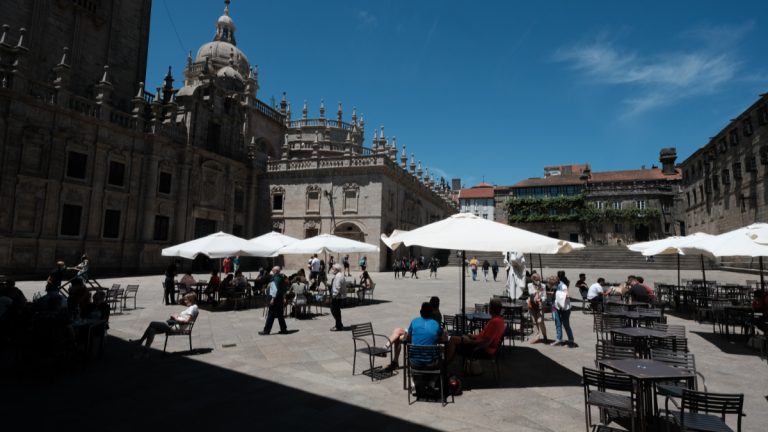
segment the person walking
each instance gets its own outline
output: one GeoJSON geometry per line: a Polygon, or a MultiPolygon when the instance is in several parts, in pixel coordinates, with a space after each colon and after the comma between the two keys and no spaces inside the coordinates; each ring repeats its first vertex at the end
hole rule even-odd
{"type": "Polygon", "coordinates": [[[546,294],[545,289],[538,274],[531,275],[531,283],[528,284],[528,290],[529,296],[527,300],[527,305],[532,321],[534,334],[531,339],[531,344],[542,343],[548,342],[546,327],[543,318],[542,304],[546,294]]]}
{"type": "Polygon", "coordinates": [[[471,260],[469,261],[469,265],[471,272],[472,276],[472,280],[475,281],[477,280],[477,275],[478,261],[476,257],[477,256],[473,256],[471,260]]]}
{"type": "Polygon", "coordinates": [[[430,271],[429,276],[430,280],[434,275],[435,280],[437,277],[437,270],[439,265],[439,261],[436,257],[432,257],[430,261],[429,262],[429,269],[430,271]]]}
{"type": "Polygon", "coordinates": [[[566,284],[555,276],[551,276],[547,281],[555,287],[555,300],[553,304],[553,317],[555,321],[556,329],[556,340],[551,344],[552,346],[565,345],[562,333],[564,328],[568,338],[567,347],[572,348],[577,346],[574,340],[573,334],[569,321],[571,309],[570,298],[568,294],[568,288],[566,284]]]}
{"type": "Polygon", "coordinates": [[[344,276],[351,276],[350,268],[349,255],[347,254],[343,257],[342,261],[344,273],[344,276]]]}
{"type": "Polygon", "coordinates": [[[274,266],[271,272],[271,280],[268,286],[268,294],[267,301],[269,309],[267,317],[263,331],[258,332],[259,335],[269,335],[275,319],[277,319],[280,329],[279,334],[288,334],[286,323],[284,317],[284,299],[287,289],[287,282],[285,276],[280,273],[282,267],[274,266]]]}
{"type": "Polygon", "coordinates": [[[410,263],[411,278],[418,278],[418,273],[417,275],[418,269],[418,263],[416,259],[417,258],[413,258],[410,263]]]}
{"type": "Polygon", "coordinates": [[[491,265],[492,274],[494,282],[496,282],[499,271],[499,266],[497,260],[494,260],[492,267],[491,265]]]}
{"type": "Polygon", "coordinates": [[[164,299],[165,305],[172,305],[176,304],[175,295],[175,278],[177,275],[177,264],[175,260],[170,263],[165,272],[164,293],[164,299]]]}
{"type": "Polygon", "coordinates": [[[239,256],[235,256],[235,257],[232,261],[234,269],[235,274],[236,273],[239,271],[240,271],[240,258],[239,256]]]}
{"type": "Polygon", "coordinates": [[[394,278],[397,279],[399,278],[399,274],[400,270],[399,265],[400,267],[400,261],[399,259],[395,259],[393,263],[393,268],[394,278]]]}
{"type": "Polygon", "coordinates": [[[490,268],[490,264],[488,260],[484,260],[482,264],[482,268],[484,276],[484,281],[487,282],[488,282],[488,273],[490,268]]]}
{"type": "Polygon", "coordinates": [[[362,256],[359,261],[359,263],[358,263],[361,270],[361,271],[365,271],[367,267],[367,258],[366,256],[362,256]]]}
{"type": "Polygon", "coordinates": [[[331,271],[334,276],[333,277],[331,288],[331,313],[335,321],[335,326],[330,329],[332,331],[339,331],[344,329],[341,313],[341,304],[346,292],[346,281],[340,265],[336,264],[331,271]]]}
{"type": "Polygon", "coordinates": [[[224,274],[228,274],[232,272],[232,261],[230,257],[225,257],[222,264],[223,268],[223,272],[224,274]]]}

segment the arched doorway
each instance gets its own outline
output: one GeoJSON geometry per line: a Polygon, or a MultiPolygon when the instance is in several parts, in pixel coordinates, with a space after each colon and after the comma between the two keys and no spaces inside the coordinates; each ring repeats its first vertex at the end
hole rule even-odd
{"type": "Polygon", "coordinates": [[[364,234],[358,225],[351,222],[345,222],[338,225],[334,231],[334,235],[341,237],[347,238],[353,240],[364,242],[365,238],[364,234]]]}

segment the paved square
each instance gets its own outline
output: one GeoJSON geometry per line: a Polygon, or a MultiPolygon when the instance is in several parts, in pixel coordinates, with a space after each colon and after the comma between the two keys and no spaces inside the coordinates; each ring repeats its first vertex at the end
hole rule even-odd
{"type": "MultiPolygon", "coordinates": [[[[104,359],[94,360],[82,370],[57,373],[42,370],[39,377],[18,377],[24,385],[14,385],[3,397],[13,396],[3,405],[37,425],[86,424],[89,413],[97,424],[111,430],[134,430],[139,427],[208,429],[224,426],[272,427],[289,430],[455,430],[576,431],[585,429],[583,397],[580,376],[582,366],[594,367],[595,343],[591,317],[575,309],[571,321],[579,348],[572,349],[520,343],[503,354],[501,384],[497,387],[489,374],[464,379],[468,391],[444,408],[438,403],[418,402],[409,407],[401,374],[373,383],[366,375],[352,375],[352,344],[350,332],[330,332],[333,321],[327,309],[313,319],[287,319],[288,328],[299,332],[287,335],[258,336],[265,321],[262,308],[234,311],[203,306],[193,334],[193,353],[180,353],[188,350],[186,338],[170,338],[168,356],[154,351],[149,359],[133,359],[136,348],[124,341],[139,338],[149,321],[165,319],[182,308],[162,305],[161,275],[102,280],[102,285],[139,283],[138,308],[113,316],[104,359]]],[[[730,341],[712,333],[712,325],[670,315],[669,323],[686,325],[690,349],[696,356],[698,369],[706,376],[708,391],[745,393],[744,431],[762,430],[768,422],[768,365],[738,337],[730,341]]],[[[420,303],[435,295],[441,297],[443,315],[457,312],[459,303],[458,268],[440,268],[438,280],[429,280],[423,271],[418,279],[394,279],[392,273],[372,273],[377,284],[374,304],[342,309],[344,325],[372,321],[375,332],[389,334],[393,327],[404,326],[418,314],[420,303]]],[[[602,276],[609,280],[622,280],[629,273],[640,273],[650,282],[673,282],[675,271],[587,270],[588,282],[602,276]]],[[[475,282],[467,280],[467,305],[487,301],[491,295],[503,292],[503,282],[475,282]]],[[[706,277],[722,282],[743,282],[752,275],[711,271],[706,277]]],[[[28,298],[45,285],[41,282],[19,282],[28,298]]],[[[554,325],[549,316],[546,323],[549,336],[554,336],[554,325]]],[[[581,271],[565,269],[572,282],[581,271]]],[[[696,278],[700,273],[684,270],[683,277],[696,278]]],[[[163,336],[156,338],[154,347],[162,351],[163,336]]],[[[580,298],[574,289],[571,297],[580,298]]],[[[545,269],[547,275],[556,269],[545,269]]]]}

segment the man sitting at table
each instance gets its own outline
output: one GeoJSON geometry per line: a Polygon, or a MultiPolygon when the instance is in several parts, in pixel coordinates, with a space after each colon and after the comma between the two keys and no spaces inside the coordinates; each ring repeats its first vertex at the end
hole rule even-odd
{"type": "MultiPolygon", "coordinates": [[[[384,370],[391,371],[397,369],[399,365],[398,361],[402,344],[410,342],[414,345],[436,345],[439,339],[445,341],[445,336],[439,323],[433,319],[433,306],[428,302],[423,302],[420,311],[420,316],[412,320],[407,330],[400,328],[395,329],[389,339],[385,347],[393,346],[394,350],[394,360],[384,370]]],[[[414,360],[414,364],[419,363],[414,360]]]]}
{"type": "Polygon", "coordinates": [[[193,290],[193,286],[197,283],[193,276],[192,277],[191,271],[187,271],[184,275],[179,281],[180,287],[180,294],[183,295],[192,291],[193,290]]]}
{"type": "Polygon", "coordinates": [[[501,315],[502,307],[501,301],[497,299],[492,299],[489,305],[489,312],[492,317],[485,325],[483,329],[479,334],[475,335],[452,336],[449,341],[446,357],[447,363],[450,363],[457,351],[462,355],[467,356],[471,355],[477,347],[482,347],[487,355],[492,356],[494,355],[504,334],[506,327],[504,320],[501,315]]]}
{"type": "Polygon", "coordinates": [[[197,297],[195,293],[190,293],[183,296],[182,301],[187,308],[177,315],[171,315],[169,320],[165,321],[155,321],[151,322],[139,340],[131,341],[140,345],[144,343],[143,351],[138,356],[149,357],[149,349],[153,341],[156,334],[162,334],[171,332],[173,330],[178,329],[180,324],[191,323],[195,321],[199,313],[198,306],[196,305],[197,297]]]}
{"type": "Polygon", "coordinates": [[[601,277],[596,280],[598,281],[590,286],[586,295],[587,300],[591,303],[593,310],[601,304],[603,299],[604,291],[603,285],[605,284],[605,279],[601,277]]]}
{"type": "Polygon", "coordinates": [[[629,297],[635,302],[641,302],[648,303],[650,299],[649,298],[648,293],[644,285],[640,283],[636,276],[630,275],[628,278],[627,285],[629,286],[628,293],[629,297]]]}
{"type": "Polygon", "coordinates": [[[655,294],[653,288],[652,288],[648,285],[644,283],[644,278],[640,276],[637,276],[636,278],[638,282],[646,291],[649,300],[649,304],[655,301],[655,294]]]}

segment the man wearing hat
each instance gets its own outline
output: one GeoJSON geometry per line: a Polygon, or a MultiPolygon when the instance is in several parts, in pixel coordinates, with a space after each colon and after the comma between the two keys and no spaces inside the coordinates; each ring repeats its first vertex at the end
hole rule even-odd
{"type": "Polygon", "coordinates": [[[287,283],[284,275],[280,274],[281,266],[274,266],[271,272],[271,281],[268,286],[268,313],[265,325],[263,331],[259,332],[259,335],[269,335],[275,319],[277,319],[280,327],[280,334],[287,334],[288,332],[283,313],[284,311],[284,298],[286,291],[286,287],[287,283]]]}

